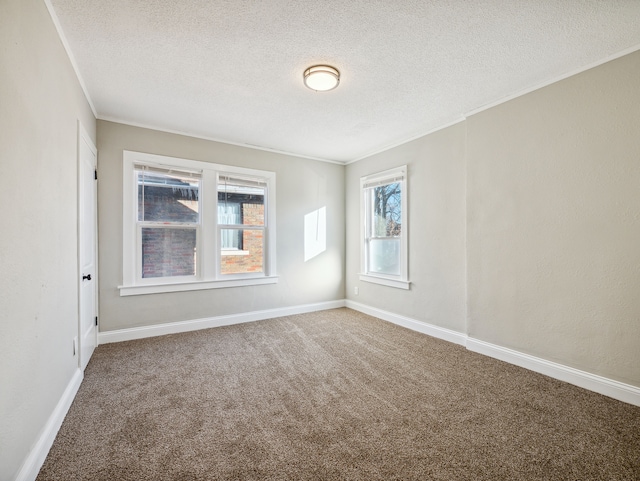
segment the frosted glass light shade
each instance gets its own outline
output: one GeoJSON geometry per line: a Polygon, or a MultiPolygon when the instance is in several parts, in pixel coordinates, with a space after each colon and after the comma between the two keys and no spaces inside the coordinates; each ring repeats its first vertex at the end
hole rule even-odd
{"type": "Polygon", "coordinates": [[[304,73],[304,83],[309,88],[316,91],[326,91],[334,89],[338,86],[340,79],[340,74],[338,70],[332,67],[325,65],[318,65],[308,68],[304,73]]]}

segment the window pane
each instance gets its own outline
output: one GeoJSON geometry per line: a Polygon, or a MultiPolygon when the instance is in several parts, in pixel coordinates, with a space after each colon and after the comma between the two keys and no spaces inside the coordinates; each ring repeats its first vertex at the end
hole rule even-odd
{"type": "Polygon", "coordinates": [[[157,228],[142,228],[142,278],[149,278],[183,276],[194,276],[196,272],[196,228],[157,228]]]}
{"type": "Polygon", "coordinates": [[[401,183],[392,183],[372,188],[371,191],[371,197],[372,207],[370,212],[372,217],[369,224],[371,230],[370,235],[373,237],[399,237],[401,233],[402,210],[401,199],[401,183]]]}
{"type": "Polygon", "coordinates": [[[199,222],[199,179],[169,173],[165,174],[157,172],[137,171],[138,201],[138,221],[195,223],[199,222]]]}
{"type": "Polygon", "coordinates": [[[221,247],[223,251],[230,250],[242,250],[242,231],[237,229],[221,229],[221,247]]]}
{"type": "Polygon", "coordinates": [[[369,244],[369,272],[387,275],[401,275],[401,242],[400,238],[394,238],[392,239],[370,239],[369,244]]]}
{"type": "Polygon", "coordinates": [[[261,229],[221,229],[222,242],[221,257],[221,274],[262,273],[263,267],[264,231],[261,229]],[[224,247],[225,243],[225,239],[232,239],[232,242],[237,242],[238,248],[233,248],[224,247]]]}
{"type": "Polygon", "coordinates": [[[241,225],[264,226],[264,203],[266,187],[258,182],[251,182],[221,176],[218,185],[218,207],[219,223],[227,225],[241,225]]]}
{"type": "MultiPolygon", "coordinates": [[[[238,203],[227,202],[218,204],[218,220],[219,224],[228,225],[235,225],[242,224],[241,205],[238,203]]],[[[230,245],[230,236],[223,236],[223,247],[237,247],[237,245],[230,245]]]]}

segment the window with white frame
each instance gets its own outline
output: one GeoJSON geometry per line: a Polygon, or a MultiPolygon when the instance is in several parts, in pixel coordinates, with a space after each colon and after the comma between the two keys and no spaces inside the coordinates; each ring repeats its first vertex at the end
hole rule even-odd
{"type": "Polygon", "coordinates": [[[120,295],[129,295],[273,283],[278,281],[275,275],[275,198],[275,174],[271,172],[128,151],[123,152],[123,284],[120,288],[120,295]]]}
{"type": "Polygon", "coordinates": [[[398,168],[366,176],[361,178],[361,269],[360,280],[409,290],[408,270],[407,201],[406,165],[398,168]]]}

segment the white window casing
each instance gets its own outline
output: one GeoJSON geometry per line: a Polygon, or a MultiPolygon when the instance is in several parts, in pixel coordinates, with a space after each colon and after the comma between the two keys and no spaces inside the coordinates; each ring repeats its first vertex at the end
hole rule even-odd
{"type": "Polygon", "coordinates": [[[360,179],[360,189],[361,201],[360,212],[361,226],[360,233],[361,255],[361,267],[359,280],[402,289],[410,289],[408,265],[408,236],[407,165],[365,176],[360,179]],[[380,211],[380,205],[384,206],[384,212],[380,211]]]}
{"type": "MultiPolygon", "coordinates": [[[[130,151],[123,151],[123,275],[122,284],[119,288],[121,296],[267,284],[277,283],[276,267],[275,198],[275,173],[273,172],[130,151]],[[171,229],[194,230],[196,239],[192,262],[195,272],[191,275],[160,275],[146,278],[143,272],[142,230],[147,229],[147,235],[155,230],[166,232],[171,229]],[[188,201],[184,211],[192,215],[187,220],[149,219],[138,214],[138,183],[137,173],[142,171],[156,177],[156,188],[165,187],[158,178],[176,176],[188,180],[178,186],[168,185],[173,190],[189,189],[189,178],[198,183],[197,200],[188,201]],[[219,182],[226,179],[247,190],[259,188],[263,196],[263,222],[259,225],[245,225],[238,222],[237,217],[227,216],[223,222],[235,222],[229,225],[219,224],[218,191],[219,182]],[[262,259],[259,271],[222,273],[222,265],[225,261],[248,261],[249,251],[235,250],[235,256],[230,257],[232,244],[223,245],[221,231],[224,227],[261,232],[262,259]]],[[[145,177],[141,175],[142,201],[141,210],[145,204],[145,177]]],[[[167,253],[171,255],[172,247],[167,247],[167,253]]]]}

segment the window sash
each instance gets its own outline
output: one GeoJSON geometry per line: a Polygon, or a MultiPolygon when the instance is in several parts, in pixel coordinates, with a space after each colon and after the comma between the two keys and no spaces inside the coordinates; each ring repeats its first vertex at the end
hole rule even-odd
{"type": "Polygon", "coordinates": [[[201,186],[202,172],[170,168],[144,164],[134,164],[133,171],[137,199],[136,230],[136,281],[141,284],[174,281],[197,280],[200,276],[201,267],[197,264],[200,258],[201,218],[201,186]],[[149,216],[151,220],[146,220],[147,189],[161,188],[162,202],[150,204],[159,211],[149,216]],[[191,196],[185,192],[197,190],[195,215],[184,215],[187,219],[194,216],[196,220],[180,220],[180,210],[191,209],[187,206],[183,206],[180,197],[184,197],[191,203],[191,196]],[[153,181],[145,183],[145,174],[157,174],[153,181]],[[189,233],[190,231],[195,235],[192,248],[189,233]],[[180,181],[187,178],[193,182],[172,183],[180,181]],[[153,238],[151,232],[163,233],[153,238]],[[178,232],[184,233],[180,243],[178,232]],[[184,274],[179,271],[193,271],[184,274]],[[172,189],[171,194],[167,189],[172,189]]]}
{"type": "Polygon", "coordinates": [[[363,189],[372,189],[380,186],[403,182],[404,180],[404,175],[394,175],[396,176],[383,177],[383,178],[365,181],[362,186],[363,189]]]}
{"type": "MultiPolygon", "coordinates": [[[[136,266],[138,281],[142,284],[147,284],[159,282],[178,281],[193,280],[198,279],[201,268],[198,264],[199,258],[200,236],[200,226],[197,224],[189,224],[171,225],[156,223],[145,223],[139,222],[137,228],[137,249],[139,249],[138,256],[139,261],[136,266]],[[193,256],[193,274],[152,276],[145,276],[144,230],[171,231],[194,231],[195,235],[194,249],[193,256]]],[[[167,255],[163,255],[161,260],[165,260],[168,256],[171,260],[176,253],[176,248],[172,245],[167,255]]],[[[178,269],[172,266],[171,269],[178,269]]]]}
{"type": "Polygon", "coordinates": [[[145,163],[133,163],[133,170],[142,172],[155,173],[166,175],[174,175],[189,178],[198,179],[202,178],[203,171],[200,169],[192,169],[169,166],[161,164],[145,163]]]}
{"type": "Polygon", "coordinates": [[[224,184],[247,187],[263,188],[267,188],[267,183],[264,179],[259,177],[241,176],[232,175],[232,174],[221,173],[217,175],[219,184],[224,184]]]}
{"type": "MultiPolygon", "coordinates": [[[[218,203],[218,226],[235,225],[241,225],[242,216],[241,215],[241,205],[238,203],[232,203],[224,206],[218,203]],[[228,211],[230,207],[231,212],[228,211]]],[[[221,239],[221,249],[240,249],[240,245],[241,243],[239,239],[232,235],[227,234],[227,235],[222,234],[220,237],[221,239]]]]}
{"type": "Polygon", "coordinates": [[[241,252],[244,256],[240,259],[228,255],[230,250],[221,245],[218,251],[219,263],[219,269],[218,273],[221,278],[255,275],[265,272],[267,260],[265,256],[267,251],[266,246],[267,239],[265,234],[266,229],[261,226],[241,225],[222,225],[218,226],[219,238],[223,237],[226,231],[238,231],[238,236],[242,237],[242,247],[241,252]],[[260,233],[259,241],[259,246],[255,246],[256,239],[251,237],[248,240],[244,238],[245,231],[260,233]],[[231,270],[239,264],[242,264],[242,269],[231,270]],[[260,249],[257,255],[255,251],[255,248],[260,249]]]}
{"type": "Polygon", "coordinates": [[[392,182],[381,182],[376,186],[365,188],[366,206],[366,232],[368,238],[382,238],[384,237],[397,238],[402,236],[403,213],[402,192],[404,188],[403,182],[397,180],[392,182]],[[397,223],[397,215],[395,220],[391,211],[386,211],[377,216],[375,215],[376,189],[379,187],[395,185],[400,184],[400,235],[392,236],[386,236],[378,234],[379,228],[377,222],[382,221],[385,234],[388,230],[387,226],[391,222],[397,223]]]}

